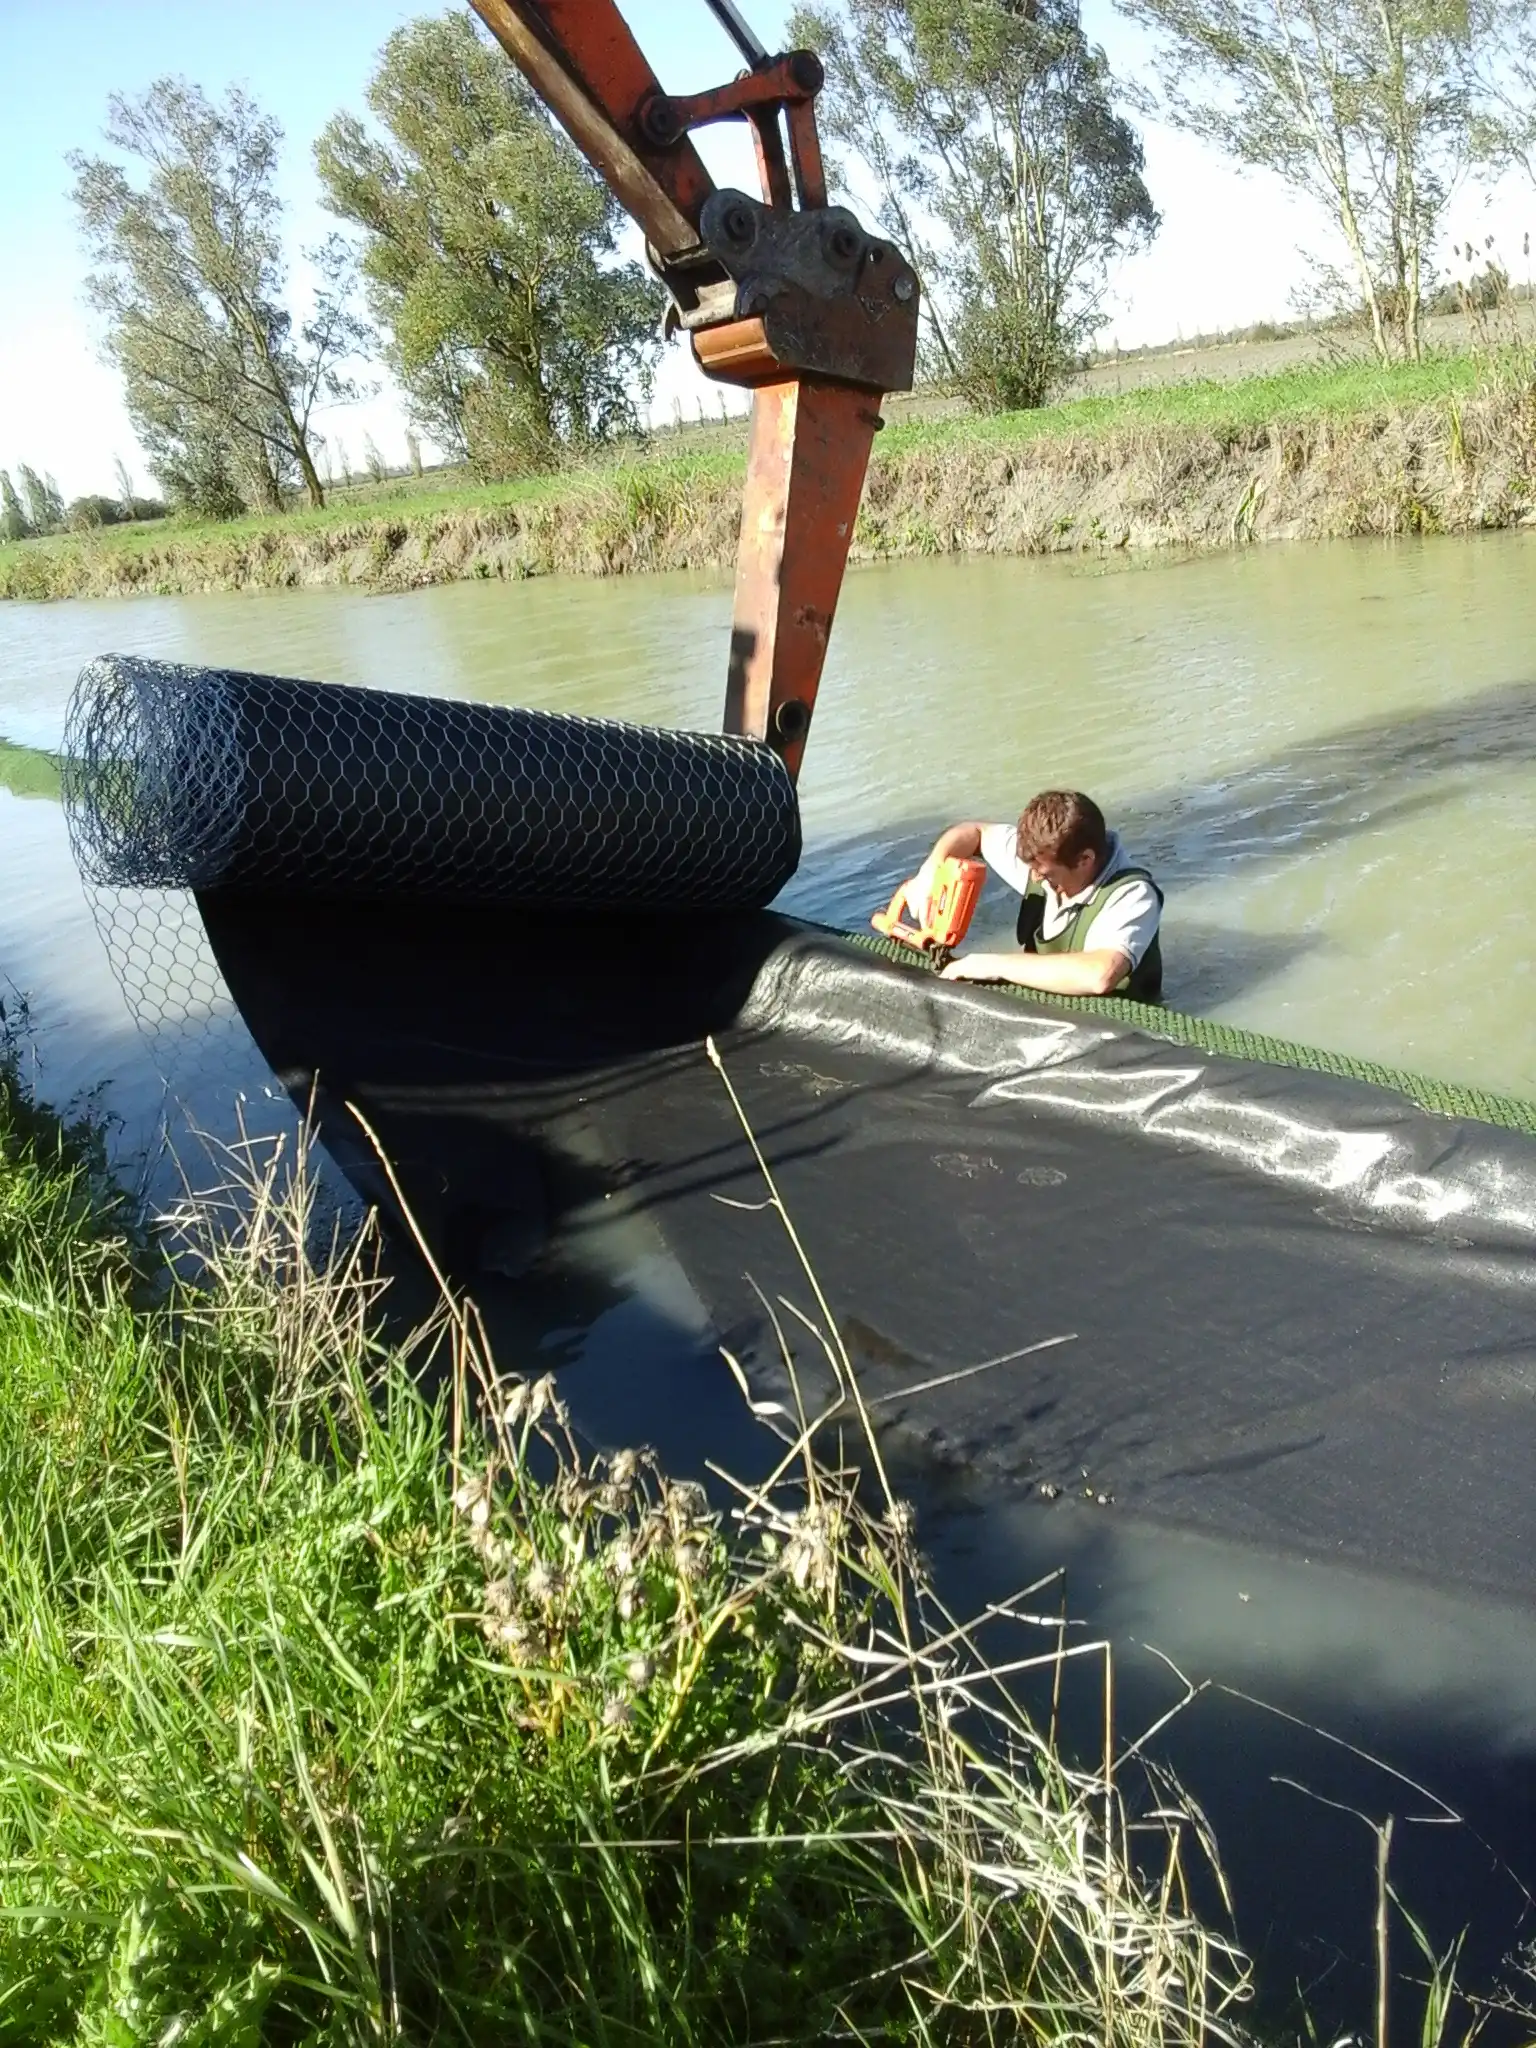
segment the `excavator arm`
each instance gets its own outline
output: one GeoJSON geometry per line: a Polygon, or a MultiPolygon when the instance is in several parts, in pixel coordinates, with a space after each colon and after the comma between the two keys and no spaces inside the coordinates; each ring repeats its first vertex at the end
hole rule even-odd
{"type": "Polygon", "coordinates": [[[851,211],[828,205],[814,106],[823,67],[809,50],[770,56],[728,0],[706,0],[747,62],[741,77],[710,91],[680,98],[665,94],[613,0],[472,0],[475,10],[643,231],[651,261],[669,291],[668,331],[684,330],[703,373],[754,392],[725,709],[725,729],[766,741],[798,775],[884,392],[911,388],[921,287],[902,252],[868,234],[851,211]],[[753,134],[762,198],[715,186],[689,136],[695,129],[727,118],[746,120],[753,134]]]}

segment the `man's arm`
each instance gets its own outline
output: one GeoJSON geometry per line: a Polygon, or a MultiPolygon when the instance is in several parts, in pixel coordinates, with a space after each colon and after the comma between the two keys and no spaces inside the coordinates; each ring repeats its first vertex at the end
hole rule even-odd
{"type": "Polygon", "coordinates": [[[930,869],[945,858],[972,858],[980,855],[983,826],[980,822],[962,822],[951,826],[938,837],[924,866],[930,869]]]}
{"type": "Polygon", "coordinates": [[[953,961],[942,970],[943,979],[1010,983],[1049,992],[1076,995],[1100,995],[1109,993],[1132,969],[1131,957],[1117,949],[1100,948],[1086,951],[1037,954],[1022,951],[1006,953],[975,953],[953,961]]]}

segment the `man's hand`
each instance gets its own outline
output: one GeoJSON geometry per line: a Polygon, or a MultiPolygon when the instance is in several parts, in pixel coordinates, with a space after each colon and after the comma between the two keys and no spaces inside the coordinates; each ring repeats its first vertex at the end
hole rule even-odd
{"type": "Polygon", "coordinates": [[[914,919],[922,925],[928,921],[936,871],[940,861],[952,858],[974,858],[980,855],[983,828],[979,823],[963,822],[950,827],[940,834],[929,854],[907,888],[907,907],[914,919]]]}
{"type": "Polygon", "coordinates": [[[974,953],[953,961],[940,972],[948,980],[1005,982],[1058,994],[1098,996],[1109,993],[1132,971],[1132,961],[1118,949],[1101,948],[1081,952],[1031,953],[1022,950],[1004,954],[974,953]]]}
{"type": "Polygon", "coordinates": [[[942,979],[958,981],[1004,981],[1016,978],[1011,971],[1014,958],[1025,957],[974,953],[953,960],[940,970],[942,979]]]}

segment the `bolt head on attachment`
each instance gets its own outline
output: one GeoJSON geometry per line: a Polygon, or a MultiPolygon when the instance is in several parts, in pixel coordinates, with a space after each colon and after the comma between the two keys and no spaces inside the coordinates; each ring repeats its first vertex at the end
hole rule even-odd
{"type": "Polygon", "coordinates": [[[640,113],[640,126],[648,141],[656,147],[670,148],[680,140],[684,132],[684,126],[674,102],[664,95],[656,95],[646,102],[640,113]]]}
{"type": "Polygon", "coordinates": [[[820,91],[825,81],[824,67],[818,56],[810,50],[799,50],[790,54],[789,61],[790,76],[801,91],[814,95],[820,91]]]}
{"type": "Polygon", "coordinates": [[[736,202],[726,209],[721,222],[722,231],[731,242],[744,246],[754,239],[756,228],[754,217],[746,206],[736,202]]]}
{"type": "Polygon", "coordinates": [[[892,288],[894,297],[903,304],[909,303],[913,298],[916,287],[915,279],[907,272],[899,273],[893,283],[892,288]]]}

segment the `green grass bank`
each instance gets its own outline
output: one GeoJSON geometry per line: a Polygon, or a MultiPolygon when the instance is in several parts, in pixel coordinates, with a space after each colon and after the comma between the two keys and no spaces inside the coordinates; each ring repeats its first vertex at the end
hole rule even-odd
{"type": "MultiPolygon", "coordinates": [[[[1074,1774],[928,1590],[900,1505],[818,1462],[804,1438],[764,1490],[736,1490],[728,1515],[637,1448],[597,1457],[574,1439],[553,1386],[496,1373],[471,1314],[449,1301],[412,1345],[385,1341],[371,1239],[307,1259],[317,1228],[305,1177],[287,1160],[232,1211],[195,1203],[179,1221],[200,1251],[199,1281],[183,1279],[106,1178],[97,1140],[33,1107],[10,1071],[0,1076],[0,2031],[7,2043],[207,2044],[513,2041],[563,2048],[763,2041],[1197,2043],[1229,2038],[1247,1979],[1237,1958],[1190,1918],[1182,1886],[1203,1834],[1164,1798],[1143,1800],[1132,1865],[1133,1768],[1074,1774]]],[[[1051,1659],[1057,1636],[1019,1621],[1017,1656],[1051,1659]]]]}
{"type": "Polygon", "coordinates": [[[0,737],[0,787],[17,796],[61,800],[61,785],[56,758],[45,752],[16,745],[0,737]]]}
{"type": "MultiPolygon", "coordinates": [[[[1025,554],[1083,550],[1225,547],[1263,540],[1479,530],[1536,522],[1536,388],[1529,354],[1443,354],[1412,366],[1300,367],[1235,383],[1187,382],[1074,400],[1026,414],[894,420],[878,440],[854,542],[855,560],[971,552],[1025,554]]],[[[605,464],[499,486],[427,489],[401,484],[376,500],[212,526],[169,522],[0,547],[0,596],[18,599],[342,584],[389,591],[463,579],[725,568],[735,560],[743,433],[718,429],[660,437],[605,464]]]]}

